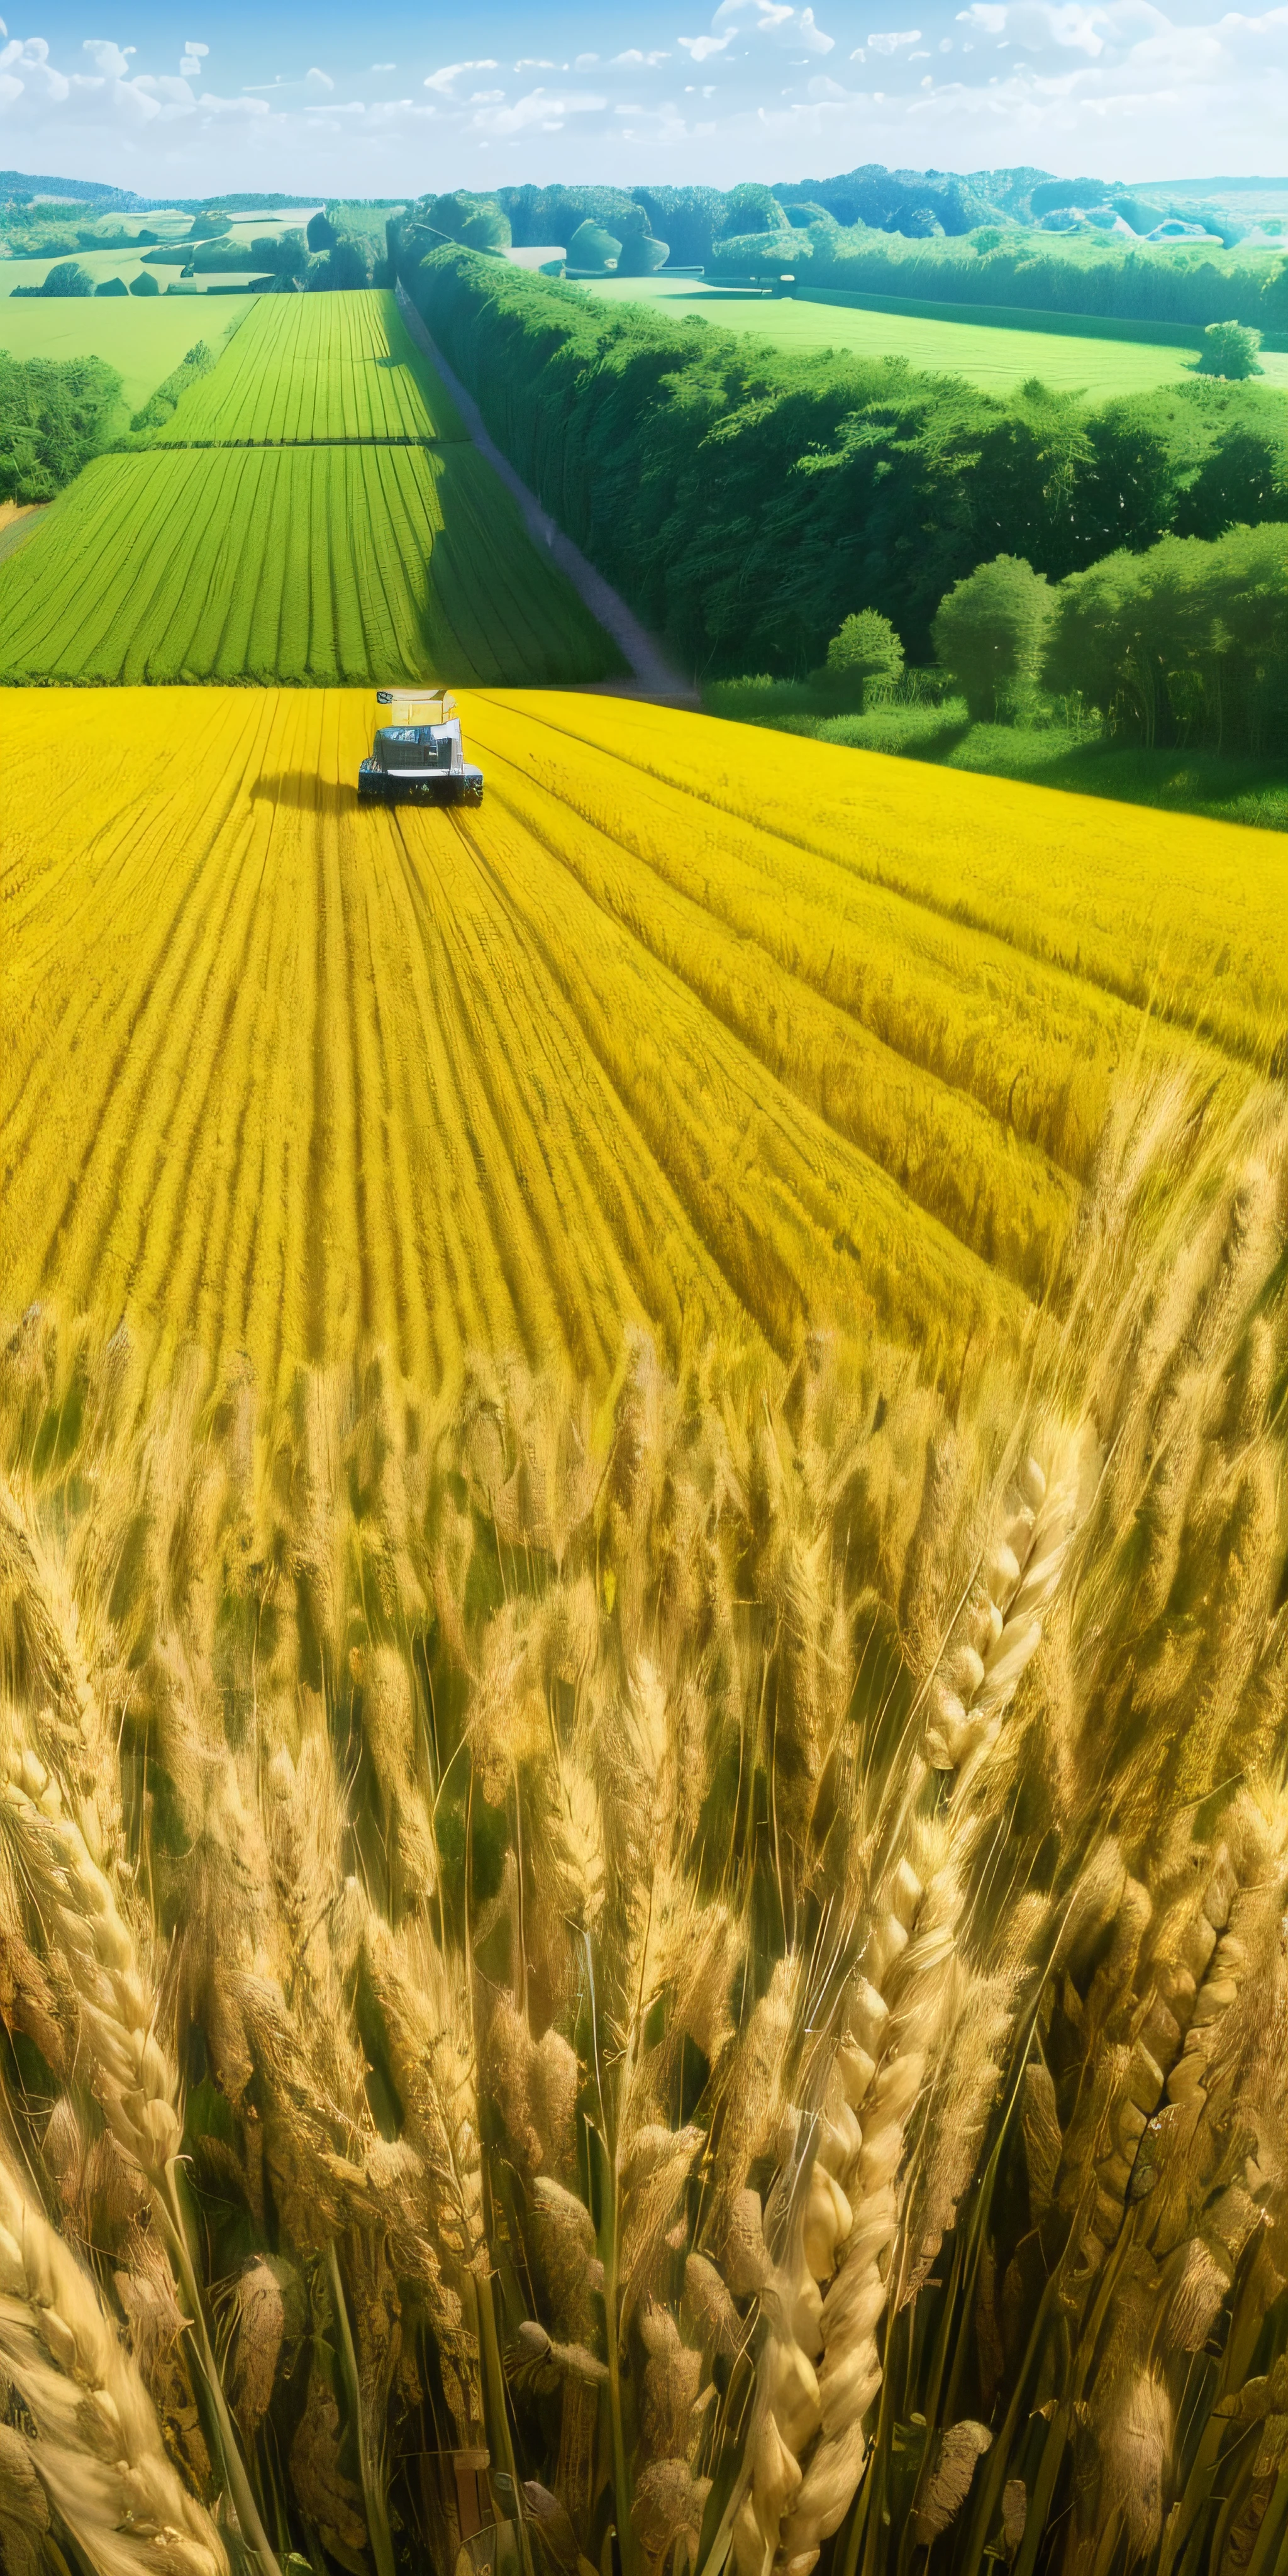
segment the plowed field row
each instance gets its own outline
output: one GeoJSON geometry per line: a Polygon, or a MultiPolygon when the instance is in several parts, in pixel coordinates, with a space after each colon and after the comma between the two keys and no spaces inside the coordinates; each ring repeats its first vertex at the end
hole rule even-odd
{"type": "Polygon", "coordinates": [[[579,684],[620,673],[623,659],[560,571],[531,543],[513,501],[469,442],[447,391],[410,341],[393,297],[382,292],[263,297],[237,329],[214,369],[185,394],[165,432],[146,452],[100,458],[51,506],[34,536],[0,573],[0,681],[122,684],[218,680],[297,684],[418,682],[579,684]]]}
{"type": "Polygon", "coordinates": [[[1051,1113],[1082,1070],[1102,1102],[1113,1074],[1163,1060],[1188,1064],[1209,1099],[1241,1097],[1252,1074],[1244,1058],[950,913],[986,836],[998,868],[1022,837],[1030,864],[1032,946],[1058,934],[1061,870],[1082,848],[1089,918],[1107,919],[1113,871],[1138,904],[1242,858],[1242,941],[1268,1016],[1288,1016],[1281,940],[1286,857],[1277,838],[1195,823],[1160,849],[1152,815],[1098,806],[1080,844],[1078,801],[601,699],[469,697],[461,712],[488,781],[480,812],[358,811],[353,783],[374,710],[365,693],[87,694],[73,724],[51,694],[14,694],[5,704],[10,823],[3,842],[0,1109],[0,1309],[51,1293],[134,1323],[164,1349],[189,1332],[214,1353],[246,1348],[270,1380],[376,1333],[410,1374],[450,1381],[472,1347],[562,1353],[602,1383],[626,1321],[649,1320],[672,1355],[713,1327],[789,1350],[804,1324],[901,1338],[945,1366],[981,1328],[1015,1328],[1045,1286],[1080,1201],[1090,1138],[1051,1113]],[[936,880],[919,900],[879,882],[902,867],[936,880]]]}
{"type": "Polygon", "coordinates": [[[448,393],[412,343],[391,292],[352,292],[258,299],[212,372],[190,387],[158,438],[159,445],[297,443],[334,439],[396,438],[461,443],[467,434],[448,393]]]}
{"type": "Polygon", "coordinates": [[[149,452],[97,461],[50,510],[40,531],[0,574],[0,676],[9,681],[127,683],[222,679],[289,683],[583,681],[621,667],[614,648],[564,579],[531,545],[513,504],[472,447],[371,446],[149,452]]]}

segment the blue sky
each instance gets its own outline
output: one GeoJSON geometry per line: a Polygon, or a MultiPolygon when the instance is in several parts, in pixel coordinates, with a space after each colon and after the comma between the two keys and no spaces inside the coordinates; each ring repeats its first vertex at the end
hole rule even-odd
{"type": "Polygon", "coordinates": [[[293,7],[290,0],[183,0],[186,17],[166,0],[31,0],[0,36],[0,165],[109,180],[153,195],[232,187],[379,195],[527,180],[706,181],[827,175],[866,160],[961,170],[1019,163],[1133,179],[1288,169],[1288,5],[1238,12],[1191,0],[885,0],[569,0],[473,0],[470,6],[293,7]]]}

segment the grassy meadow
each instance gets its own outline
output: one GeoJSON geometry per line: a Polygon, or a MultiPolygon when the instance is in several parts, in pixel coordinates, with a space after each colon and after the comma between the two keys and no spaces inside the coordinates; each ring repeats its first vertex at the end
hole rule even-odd
{"type": "MultiPolygon", "coordinates": [[[[148,265],[146,249],[125,246],[113,249],[80,249],[54,257],[22,258],[0,261],[0,300],[13,301],[14,288],[41,288],[50,270],[64,258],[72,258],[87,271],[96,286],[120,278],[128,287],[139,277],[147,274],[156,280],[161,300],[165,300],[168,284],[180,282],[181,272],[177,266],[148,265]]],[[[172,299],[177,304],[192,300],[185,291],[190,287],[203,294],[212,288],[245,286],[248,273],[244,269],[204,273],[200,278],[183,280],[185,294],[172,299]]],[[[96,298],[73,298],[72,303],[91,303],[96,298]]],[[[19,305],[38,299],[24,296],[17,299],[19,305]]],[[[55,304],[65,299],[50,298],[55,304]]]]}
{"type": "Polygon", "coordinates": [[[195,340],[203,336],[217,349],[225,332],[246,317],[247,307],[234,300],[221,301],[208,315],[194,316],[188,299],[23,299],[5,304],[0,312],[0,345],[17,360],[98,357],[122,376],[122,427],[181,361],[195,340]]]}
{"type": "MultiPolygon", "coordinates": [[[[119,278],[128,286],[140,275],[149,274],[155,278],[163,301],[169,284],[180,280],[179,267],[148,265],[147,251],[156,245],[134,242],[114,248],[83,248],[37,258],[0,259],[0,299],[12,299],[14,287],[41,287],[51,268],[70,257],[85,269],[96,285],[119,278]]],[[[247,247],[254,236],[279,236],[289,229],[303,229],[311,209],[298,213],[256,215],[236,218],[228,225],[231,240],[247,247]]],[[[244,269],[206,272],[183,283],[203,293],[214,287],[245,285],[249,273],[244,269]]],[[[141,230],[156,230],[163,241],[176,242],[187,230],[190,218],[168,219],[159,215],[154,225],[145,217],[138,219],[141,230]]],[[[74,308],[93,299],[67,299],[74,308]]],[[[10,317],[7,311],[2,319],[7,329],[10,317]]],[[[32,299],[22,297],[18,309],[32,299]]],[[[57,307],[64,299],[49,299],[57,307]]],[[[177,305],[187,298],[173,298],[177,305]]]]}
{"type": "MultiPolygon", "coordinates": [[[[970,320],[940,320],[808,301],[804,296],[775,298],[689,280],[668,282],[664,272],[648,280],[583,280],[584,291],[613,303],[648,302],[676,322],[694,316],[792,355],[829,352],[866,358],[903,357],[915,368],[959,377],[992,393],[1013,392],[1032,377],[1059,393],[1084,392],[1095,402],[1152,390],[1183,378],[1196,365],[1194,349],[1002,327],[970,320]]],[[[1268,384],[1288,386],[1288,354],[1265,353],[1261,361],[1268,384]]]]}

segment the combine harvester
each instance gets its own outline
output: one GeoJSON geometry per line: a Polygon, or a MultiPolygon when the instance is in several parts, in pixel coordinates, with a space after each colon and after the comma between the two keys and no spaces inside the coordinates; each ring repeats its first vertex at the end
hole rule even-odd
{"type": "Polygon", "coordinates": [[[465,762],[461,728],[454,698],[444,690],[393,690],[379,690],[376,705],[392,710],[389,720],[376,726],[371,753],[360,764],[358,784],[359,800],[374,801],[480,805],[483,797],[483,773],[465,762]]]}

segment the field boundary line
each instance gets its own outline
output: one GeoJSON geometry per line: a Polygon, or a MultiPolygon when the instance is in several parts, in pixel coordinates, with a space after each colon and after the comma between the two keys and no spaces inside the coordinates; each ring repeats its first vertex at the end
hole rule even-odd
{"type": "MultiPolygon", "coordinates": [[[[475,401],[453,372],[400,284],[397,289],[397,303],[412,339],[438,371],[465,424],[470,440],[519,506],[529,538],[549,555],[575,588],[588,609],[621,650],[641,694],[661,702],[697,710],[701,702],[696,686],[670,663],[661,648],[626,603],[547,513],[490,437],[475,401]]],[[[588,693],[622,694],[621,688],[590,683],[588,693]]]]}
{"type": "Polygon", "coordinates": [[[174,439],[156,443],[159,451],[169,453],[207,453],[232,449],[247,450],[328,447],[389,447],[437,449],[462,444],[458,441],[409,433],[380,433],[325,434],[308,438],[214,438],[174,439]]]}
{"type": "Polygon", "coordinates": [[[48,503],[21,505],[0,521],[0,563],[30,539],[40,525],[44,510],[48,507],[48,503]]]}
{"type": "Polygon", "coordinates": [[[875,312],[899,318],[954,323],[970,323],[989,330],[1015,330],[1037,335],[1088,339],[1173,349],[1183,354],[1203,350],[1202,325],[1067,312],[1047,312],[1039,308],[971,303],[967,298],[928,299],[867,293],[863,290],[804,285],[798,281],[785,301],[875,312]]]}

